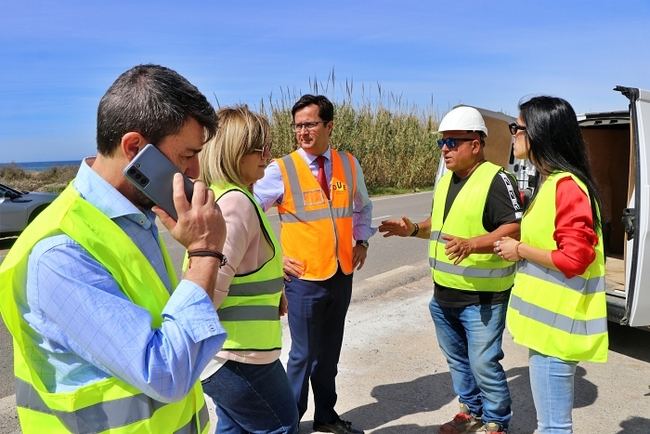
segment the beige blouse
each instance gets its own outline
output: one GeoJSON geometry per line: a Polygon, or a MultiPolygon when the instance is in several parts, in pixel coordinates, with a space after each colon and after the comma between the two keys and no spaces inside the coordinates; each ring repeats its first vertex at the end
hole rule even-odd
{"type": "MultiPolygon", "coordinates": [[[[215,307],[219,306],[227,295],[230,284],[235,274],[242,274],[257,270],[273,256],[273,249],[264,236],[255,208],[248,197],[238,191],[232,191],[223,195],[217,202],[221,209],[226,224],[227,234],[223,252],[228,259],[227,264],[219,270],[213,299],[215,307]]],[[[230,351],[222,350],[209,362],[201,375],[201,380],[205,379],[212,375],[228,360],[252,364],[265,364],[272,363],[280,357],[280,350],[264,351],[230,351]]]]}

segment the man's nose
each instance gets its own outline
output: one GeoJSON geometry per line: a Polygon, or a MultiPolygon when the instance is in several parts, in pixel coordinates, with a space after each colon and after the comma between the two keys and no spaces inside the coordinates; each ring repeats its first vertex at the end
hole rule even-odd
{"type": "Polygon", "coordinates": [[[195,155],[189,160],[188,165],[185,171],[185,175],[189,177],[190,178],[195,179],[199,177],[200,171],[199,160],[197,155],[195,155]]]}

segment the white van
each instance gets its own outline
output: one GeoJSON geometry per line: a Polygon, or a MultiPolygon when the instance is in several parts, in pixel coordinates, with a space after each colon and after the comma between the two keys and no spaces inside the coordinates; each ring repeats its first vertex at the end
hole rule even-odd
{"type": "MultiPolygon", "coordinates": [[[[618,86],[614,89],[626,97],[629,104],[627,110],[579,115],[578,119],[588,150],[593,175],[598,186],[603,205],[602,213],[604,243],[606,259],[606,286],[609,320],[625,325],[640,327],[650,326],[650,92],[641,89],[618,86]]],[[[516,176],[521,193],[528,198],[534,193],[538,179],[534,168],[529,162],[515,159],[512,155],[512,140],[507,125],[516,119],[505,114],[478,108],[485,119],[489,132],[485,150],[487,159],[506,168],[516,176]]],[[[445,169],[444,163],[441,159],[436,179],[440,178],[445,169]]]]}

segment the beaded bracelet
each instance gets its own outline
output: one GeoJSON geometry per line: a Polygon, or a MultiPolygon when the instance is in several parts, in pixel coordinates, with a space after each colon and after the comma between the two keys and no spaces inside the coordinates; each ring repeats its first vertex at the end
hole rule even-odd
{"type": "Polygon", "coordinates": [[[410,237],[412,237],[416,236],[419,231],[419,227],[418,223],[414,223],[414,230],[410,235],[410,237]]]}

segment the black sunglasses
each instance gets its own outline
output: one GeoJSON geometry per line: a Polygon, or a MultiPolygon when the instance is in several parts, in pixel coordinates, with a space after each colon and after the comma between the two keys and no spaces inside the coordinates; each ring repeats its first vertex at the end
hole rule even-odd
{"type": "Polygon", "coordinates": [[[518,130],[525,131],[526,129],[526,127],[518,124],[515,122],[513,122],[508,125],[511,135],[516,135],[518,130]]]}
{"type": "Polygon", "coordinates": [[[448,149],[452,150],[458,147],[462,143],[464,142],[476,140],[475,138],[455,138],[452,137],[448,138],[438,139],[437,142],[438,147],[441,149],[446,145],[448,149]]]}

